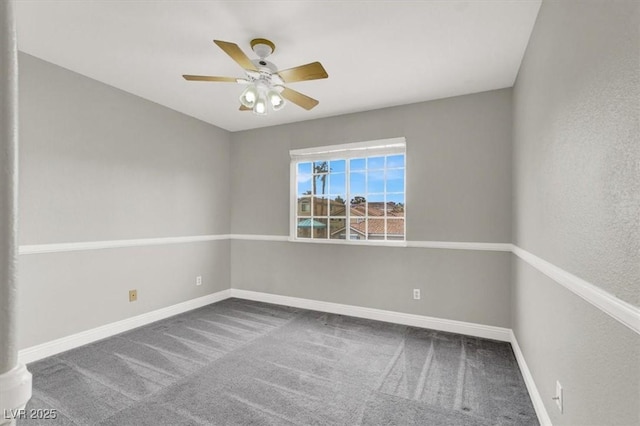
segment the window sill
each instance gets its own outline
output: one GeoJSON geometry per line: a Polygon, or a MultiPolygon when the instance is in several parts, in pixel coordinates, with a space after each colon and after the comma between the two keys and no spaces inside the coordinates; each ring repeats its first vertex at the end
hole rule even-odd
{"type": "Polygon", "coordinates": [[[372,246],[395,247],[407,247],[407,241],[360,241],[354,240],[332,239],[304,239],[292,237],[289,237],[288,241],[296,243],[321,244],[329,244],[351,246],[372,246]]]}

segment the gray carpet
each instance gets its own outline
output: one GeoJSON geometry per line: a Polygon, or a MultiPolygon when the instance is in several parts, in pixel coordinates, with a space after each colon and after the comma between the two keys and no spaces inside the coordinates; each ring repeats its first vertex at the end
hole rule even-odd
{"type": "Polygon", "coordinates": [[[538,425],[537,419],[510,346],[506,343],[442,332],[236,299],[229,299],[30,364],[29,368],[33,375],[33,397],[26,408],[57,409],[57,420],[22,420],[17,424],[70,425],[492,425],[538,425]]]}

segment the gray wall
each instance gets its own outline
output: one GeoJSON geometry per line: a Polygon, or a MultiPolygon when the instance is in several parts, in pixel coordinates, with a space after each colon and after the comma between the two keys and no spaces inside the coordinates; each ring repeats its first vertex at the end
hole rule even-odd
{"type": "MultiPolygon", "coordinates": [[[[20,245],[218,234],[229,233],[229,189],[230,137],[228,132],[25,54],[20,54],[20,245]]],[[[20,344],[23,348],[224,289],[229,288],[229,241],[215,241],[164,246],[107,249],[95,251],[24,255],[20,256],[20,344]],[[138,288],[138,302],[128,303],[128,289],[138,288]],[[203,286],[195,287],[196,275],[203,276],[203,286]]]]}
{"type": "MultiPolygon", "coordinates": [[[[232,234],[289,235],[289,149],[354,142],[402,136],[407,139],[407,240],[491,242],[511,242],[511,89],[483,93],[236,133],[232,134],[232,234]]],[[[298,297],[399,311],[506,327],[510,326],[509,253],[491,252],[375,247],[352,247],[306,243],[233,241],[231,245],[231,287],[298,297]],[[423,289],[423,300],[412,301],[411,288],[423,289]]]]}
{"type": "MultiPolygon", "coordinates": [[[[514,88],[514,241],[517,245],[635,305],[640,304],[640,127],[640,66],[639,2],[635,1],[544,1],[514,88]]],[[[512,301],[513,328],[554,424],[640,424],[640,337],[518,259],[514,259],[512,301]],[[552,400],[557,379],[565,388],[565,412],[561,416],[552,400]]]]}

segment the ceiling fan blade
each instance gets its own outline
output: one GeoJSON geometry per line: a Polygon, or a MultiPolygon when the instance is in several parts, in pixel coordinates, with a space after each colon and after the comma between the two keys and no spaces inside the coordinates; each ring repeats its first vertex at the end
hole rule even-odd
{"type": "Polygon", "coordinates": [[[278,73],[284,82],[287,83],[327,78],[328,74],[320,62],[315,62],[280,71],[278,73]]]}
{"type": "Polygon", "coordinates": [[[243,105],[240,105],[239,110],[242,111],[251,111],[251,108],[249,108],[243,105]]]}
{"type": "Polygon", "coordinates": [[[307,110],[310,110],[320,103],[316,100],[301,93],[291,89],[285,87],[281,93],[283,97],[291,102],[296,104],[301,107],[307,110]]]}
{"type": "Polygon", "coordinates": [[[212,76],[190,75],[183,75],[183,79],[190,81],[196,81],[219,82],[225,82],[240,83],[246,80],[240,78],[226,77],[212,76]]]}
{"type": "Polygon", "coordinates": [[[235,61],[243,68],[248,70],[259,71],[257,68],[240,48],[236,44],[228,42],[218,40],[214,40],[214,43],[217,45],[235,61]]]}

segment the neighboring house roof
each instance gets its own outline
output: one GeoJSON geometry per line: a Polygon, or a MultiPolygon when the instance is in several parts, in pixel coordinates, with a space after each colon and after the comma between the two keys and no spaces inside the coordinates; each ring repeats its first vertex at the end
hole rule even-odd
{"type": "MultiPolygon", "coordinates": [[[[381,235],[385,234],[385,221],[382,219],[367,219],[369,220],[364,220],[358,223],[350,223],[350,229],[362,234],[377,234],[381,235]]],[[[404,220],[387,220],[387,235],[404,235],[404,220]]]]}
{"type": "MultiPolygon", "coordinates": [[[[387,202],[385,207],[385,202],[367,202],[369,216],[384,217],[386,208],[387,217],[404,217],[404,207],[392,202],[387,202]]],[[[350,211],[352,216],[364,216],[366,211],[365,203],[360,203],[358,204],[351,204],[350,211]]]]}
{"type": "Polygon", "coordinates": [[[326,228],[327,225],[323,223],[310,219],[305,219],[298,222],[297,226],[301,228],[311,228],[312,226],[315,228],[326,228]]]}
{"type": "MultiPolygon", "coordinates": [[[[384,235],[385,231],[385,224],[383,219],[368,219],[357,222],[352,222],[350,225],[350,230],[361,235],[384,235]]],[[[387,220],[387,235],[404,235],[404,220],[387,220]]],[[[331,236],[345,231],[345,226],[331,233],[331,236]]]]}

